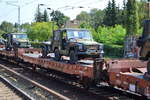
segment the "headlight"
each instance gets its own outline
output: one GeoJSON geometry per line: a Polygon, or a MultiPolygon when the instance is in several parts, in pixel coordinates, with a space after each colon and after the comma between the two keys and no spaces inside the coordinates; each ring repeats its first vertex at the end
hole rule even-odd
{"type": "Polygon", "coordinates": [[[83,44],[78,44],[78,46],[79,50],[83,50],[83,44]]]}

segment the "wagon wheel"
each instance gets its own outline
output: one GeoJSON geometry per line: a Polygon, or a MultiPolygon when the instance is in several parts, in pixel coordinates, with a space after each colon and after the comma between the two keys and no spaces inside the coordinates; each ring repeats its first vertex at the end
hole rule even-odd
{"type": "Polygon", "coordinates": [[[58,49],[55,49],[54,53],[55,55],[55,60],[58,61],[59,61],[61,57],[60,53],[58,49]]]}
{"type": "Polygon", "coordinates": [[[78,59],[78,57],[74,50],[71,50],[69,55],[70,57],[70,63],[73,64],[77,63],[78,59]]]}

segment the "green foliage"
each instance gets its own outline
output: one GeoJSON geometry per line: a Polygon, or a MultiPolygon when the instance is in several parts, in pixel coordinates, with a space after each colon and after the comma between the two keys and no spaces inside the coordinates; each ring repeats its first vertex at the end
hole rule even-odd
{"type": "Polygon", "coordinates": [[[47,13],[47,9],[46,11],[45,9],[43,14],[40,10],[40,5],[38,5],[37,10],[35,14],[35,21],[38,22],[48,22],[49,20],[48,14],[47,13]]]}
{"type": "Polygon", "coordinates": [[[117,45],[123,45],[125,34],[126,36],[126,31],[121,25],[117,25],[114,27],[105,27],[107,26],[102,27],[100,26],[97,31],[96,33],[93,29],[92,31],[94,39],[98,42],[99,42],[110,45],[114,44],[117,45]]]}
{"type": "Polygon", "coordinates": [[[109,0],[108,5],[105,10],[104,23],[106,26],[111,26],[112,21],[110,15],[111,17],[111,2],[109,0]]]}
{"type": "Polygon", "coordinates": [[[86,11],[82,11],[81,13],[76,16],[76,19],[82,22],[89,22],[90,20],[90,16],[86,11]]]}
{"type": "Polygon", "coordinates": [[[137,11],[138,10],[137,5],[137,4],[136,0],[128,0],[127,5],[127,16],[126,14],[127,18],[126,26],[127,30],[127,35],[134,35],[138,34],[139,24],[139,19],[137,11]]]}
{"type": "Polygon", "coordinates": [[[91,28],[92,34],[93,32],[93,37],[95,41],[99,42],[104,44],[104,48],[105,56],[112,57],[122,57],[123,55],[123,49],[124,39],[126,34],[126,30],[120,25],[116,25],[115,27],[105,27],[107,26],[100,27],[102,26],[98,27],[97,33],[95,30],[91,28]]]}
{"type": "Polygon", "coordinates": [[[35,21],[38,22],[42,22],[43,21],[42,14],[40,10],[40,5],[38,5],[37,10],[35,14],[35,21]]]}
{"type": "Polygon", "coordinates": [[[98,42],[103,43],[104,45],[105,56],[114,57],[122,57],[123,55],[123,48],[124,40],[126,33],[126,29],[124,29],[121,25],[117,25],[114,27],[107,27],[105,26],[101,27],[103,26],[98,27],[97,33],[93,28],[90,28],[91,31],[93,35],[94,40],[98,42]]]}
{"type": "Polygon", "coordinates": [[[118,58],[119,56],[119,58],[123,57],[123,46],[121,45],[111,45],[105,44],[104,47],[105,54],[103,55],[106,57],[114,58],[118,58]]]}
{"type": "Polygon", "coordinates": [[[7,33],[5,31],[1,30],[0,31],[0,39],[2,36],[2,34],[7,33]]]}
{"type": "Polygon", "coordinates": [[[57,26],[60,28],[65,24],[68,19],[69,21],[69,17],[65,16],[64,14],[59,11],[54,11],[50,14],[52,17],[51,21],[55,21],[57,26]]]}
{"type": "Polygon", "coordinates": [[[90,12],[91,19],[90,20],[90,24],[93,28],[97,30],[99,26],[101,26],[103,24],[104,12],[104,11],[96,9],[92,9],[90,12]]]}
{"type": "MultiPolygon", "coordinates": [[[[121,21],[121,25],[123,25],[123,27],[126,27],[127,16],[126,15],[127,10],[125,9],[127,8],[126,5],[126,0],[123,0],[123,8],[121,12],[121,16],[119,18],[121,21]]],[[[119,22],[119,24],[120,24],[120,23],[119,22]]]]}
{"type": "Polygon", "coordinates": [[[49,20],[49,18],[46,10],[44,10],[43,19],[44,22],[48,22],[49,20]]]}
{"type": "Polygon", "coordinates": [[[145,6],[147,1],[145,0],[139,0],[141,1],[137,1],[138,10],[138,14],[139,20],[140,28],[143,27],[143,21],[144,19],[148,19],[147,6],[145,6]]]}
{"type": "Polygon", "coordinates": [[[88,29],[92,27],[88,24],[89,23],[84,22],[82,22],[79,27],[79,28],[83,28],[88,29]]]}
{"type": "Polygon", "coordinates": [[[32,23],[31,28],[32,29],[27,30],[27,33],[30,39],[30,40],[35,41],[42,41],[49,40],[49,39],[52,35],[52,30],[51,26],[52,28],[52,23],[50,22],[34,22],[36,23],[32,23]]]}
{"type": "MultiPolygon", "coordinates": [[[[112,26],[115,26],[117,23],[117,9],[115,0],[112,0],[111,11],[111,16],[109,16],[113,18],[111,18],[112,22],[112,26]]],[[[118,14],[119,14],[119,13],[118,12],[118,14]]]]}
{"type": "MultiPolygon", "coordinates": [[[[116,15],[120,13],[117,13],[117,9],[116,5],[115,0],[111,0],[113,1],[109,1],[108,4],[107,8],[105,10],[104,23],[106,26],[114,26],[119,23],[117,19],[119,18],[116,18],[120,16],[116,15]]],[[[118,8],[118,10],[119,10],[119,9],[118,8]]]]}
{"type": "Polygon", "coordinates": [[[31,25],[29,23],[25,23],[20,26],[20,27],[23,32],[26,32],[31,30],[31,25]]]}
{"type": "Polygon", "coordinates": [[[102,10],[94,9],[90,9],[92,10],[88,13],[84,11],[83,11],[78,15],[76,17],[77,20],[81,21],[81,23],[82,25],[80,26],[84,27],[83,24],[85,24],[89,26],[89,25],[93,27],[93,28],[97,30],[98,27],[103,24],[104,11],[102,10]]]}
{"type": "Polygon", "coordinates": [[[1,25],[0,24],[0,29],[5,32],[8,33],[10,33],[14,31],[14,28],[13,24],[9,22],[3,21],[1,25]]]}

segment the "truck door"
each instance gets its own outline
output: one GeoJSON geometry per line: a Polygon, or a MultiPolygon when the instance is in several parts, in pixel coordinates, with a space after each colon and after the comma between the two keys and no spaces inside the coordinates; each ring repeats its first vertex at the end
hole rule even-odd
{"type": "Polygon", "coordinates": [[[65,50],[67,45],[67,35],[66,31],[63,31],[62,34],[62,50],[65,50]]]}
{"type": "Polygon", "coordinates": [[[55,48],[59,48],[60,50],[61,46],[61,40],[60,36],[61,38],[60,34],[60,30],[58,30],[54,32],[53,35],[52,45],[52,49],[54,52],[55,48]]]}
{"type": "Polygon", "coordinates": [[[67,31],[63,30],[61,32],[60,30],[59,37],[59,49],[60,51],[59,50],[60,54],[65,55],[66,55],[66,32],[67,31]]]}

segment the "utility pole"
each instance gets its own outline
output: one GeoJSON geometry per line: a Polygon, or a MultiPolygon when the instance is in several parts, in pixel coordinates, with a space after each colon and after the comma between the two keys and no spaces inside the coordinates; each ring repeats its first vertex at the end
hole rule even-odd
{"type": "MultiPolygon", "coordinates": [[[[20,2],[19,3],[17,6],[16,4],[8,2],[6,3],[8,5],[14,6],[18,8],[18,29],[20,31],[20,25],[21,23],[20,23],[21,21],[20,21],[20,2]]],[[[20,1],[20,0],[19,0],[20,1]]]]}

